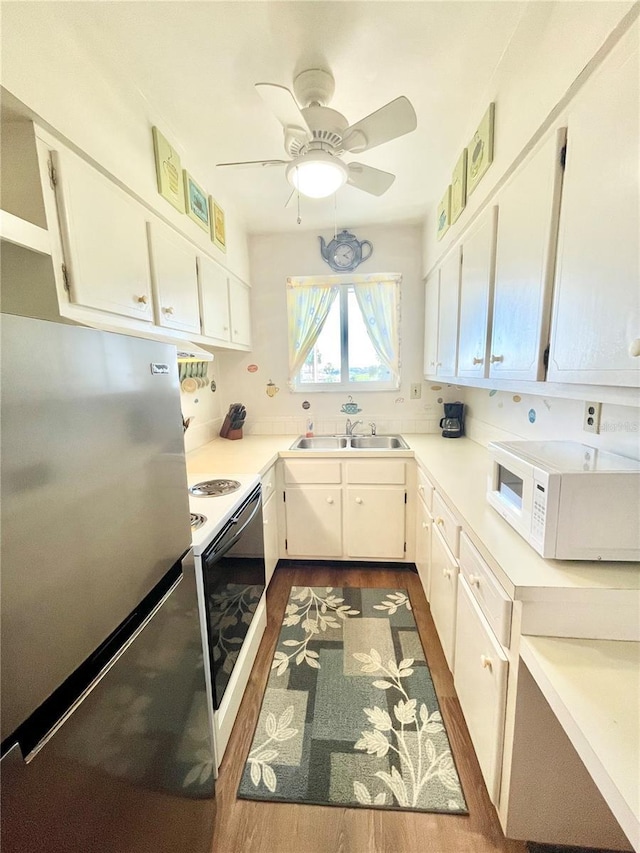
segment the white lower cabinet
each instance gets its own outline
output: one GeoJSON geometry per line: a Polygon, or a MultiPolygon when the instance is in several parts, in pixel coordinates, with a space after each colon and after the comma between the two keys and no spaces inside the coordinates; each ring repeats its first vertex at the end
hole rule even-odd
{"type": "Polygon", "coordinates": [[[454,665],[455,651],[456,603],[459,567],[437,526],[432,527],[431,546],[430,601],[431,612],[444,654],[449,668],[453,671],[454,665]]]}
{"type": "Polygon", "coordinates": [[[355,486],[346,488],[345,517],[345,546],[346,556],[353,558],[402,559],[404,555],[405,543],[405,489],[379,486],[355,486]]]}
{"type": "Polygon", "coordinates": [[[430,583],[432,520],[430,512],[426,505],[422,500],[418,500],[417,504],[415,542],[415,561],[417,570],[427,602],[430,600],[430,583]]]}
{"type": "Polygon", "coordinates": [[[278,525],[277,502],[275,498],[275,465],[273,465],[261,480],[263,503],[264,554],[265,558],[265,584],[268,585],[275,569],[279,558],[279,548],[278,525]]]}
{"type": "Polygon", "coordinates": [[[491,801],[497,805],[499,796],[505,719],[508,661],[506,654],[496,639],[473,596],[465,578],[460,577],[458,584],[455,645],[454,684],[487,788],[491,801]]]}
{"type": "Polygon", "coordinates": [[[285,506],[287,555],[293,557],[312,557],[321,558],[342,556],[342,486],[310,486],[286,489],[285,506]]]}

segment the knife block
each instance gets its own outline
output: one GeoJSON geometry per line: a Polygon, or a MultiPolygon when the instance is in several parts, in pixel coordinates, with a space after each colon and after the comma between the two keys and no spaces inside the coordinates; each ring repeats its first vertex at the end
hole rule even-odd
{"type": "Polygon", "coordinates": [[[227,414],[220,431],[220,437],[232,440],[243,439],[243,432],[241,426],[240,428],[232,429],[231,424],[231,418],[229,414],[227,414]]]}

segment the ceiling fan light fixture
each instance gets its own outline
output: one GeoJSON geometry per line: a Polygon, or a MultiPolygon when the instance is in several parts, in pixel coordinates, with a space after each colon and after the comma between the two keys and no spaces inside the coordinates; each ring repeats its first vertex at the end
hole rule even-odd
{"type": "Polygon", "coordinates": [[[327,152],[321,151],[314,151],[300,156],[289,164],[286,171],[287,178],[294,188],[303,195],[313,198],[324,198],[333,194],[346,183],[348,175],[347,169],[343,162],[327,152]]]}

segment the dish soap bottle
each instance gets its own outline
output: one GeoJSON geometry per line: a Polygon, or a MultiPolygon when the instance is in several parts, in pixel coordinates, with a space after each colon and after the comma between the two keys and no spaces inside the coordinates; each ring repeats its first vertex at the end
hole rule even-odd
{"type": "Polygon", "coordinates": [[[307,422],[306,432],[305,437],[309,438],[314,436],[313,427],[313,420],[309,419],[307,422]]]}

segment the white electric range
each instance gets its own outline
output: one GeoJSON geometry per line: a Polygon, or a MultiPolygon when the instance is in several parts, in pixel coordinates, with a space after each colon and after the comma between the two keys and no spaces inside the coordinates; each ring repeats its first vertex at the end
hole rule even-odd
{"type": "Polygon", "coordinates": [[[219,481],[225,483],[233,481],[239,483],[239,489],[226,493],[199,497],[189,494],[189,502],[191,514],[204,516],[206,520],[197,528],[192,530],[192,542],[194,555],[201,555],[220,531],[227,520],[244,500],[259,483],[259,478],[257,474],[235,475],[223,478],[211,473],[188,474],[188,485],[190,489],[199,483],[219,481]]]}

